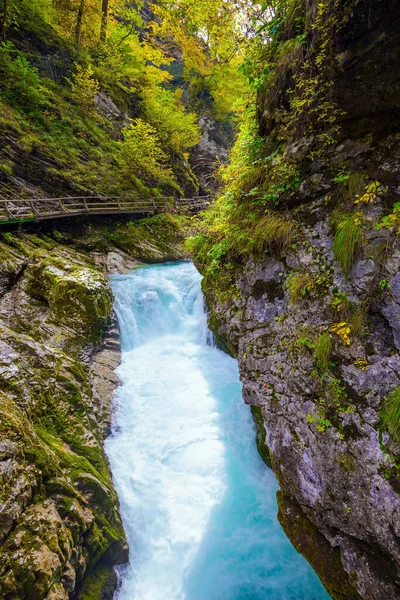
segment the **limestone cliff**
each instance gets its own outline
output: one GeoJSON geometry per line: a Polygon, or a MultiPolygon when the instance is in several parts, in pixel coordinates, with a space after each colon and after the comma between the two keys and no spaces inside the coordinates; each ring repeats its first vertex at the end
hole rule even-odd
{"type": "Polygon", "coordinates": [[[174,220],[162,216],[137,223],[65,225],[65,232],[47,226],[44,232],[3,234],[0,243],[0,515],[0,599],[60,600],[70,598],[101,600],[112,597],[117,581],[111,567],[128,561],[128,552],[108,462],[103,449],[103,439],[109,430],[113,389],[118,382],[113,371],[119,361],[118,332],[115,327],[112,293],[104,273],[131,268],[142,259],[164,260],[182,256],[178,246],[181,235],[174,220]]]}
{"type": "MultiPolygon", "coordinates": [[[[400,45],[398,3],[384,1],[324,2],[309,1],[300,3],[307,17],[303,45],[294,47],[301,65],[310,58],[303,46],[318,48],[316,16],[320,6],[330,6],[329,22],[335,33],[329,72],[330,106],[336,105],[338,129],[321,152],[323,130],[317,125],[313,135],[298,135],[285,145],[280,164],[295,165],[294,185],[286,184],[278,172],[275,206],[254,232],[263,236],[263,245],[252,252],[219,250],[197,253],[197,263],[206,275],[204,287],[209,309],[209,322],[221,344],[238,357],[246,402],[253,407],[259,434],[259,447],[279,478],[279,518],[292,543],[309,559],[334,599],[394,600],[400,596],[400,512],[398,412],[396,401],[400,384],[400,263],[398,203],[400,181],[399,74],[396,64],[400,45]],[[210,256],[220,259],[219,272],[211,261],[210,256]],[[339,6],[345,10],[338,21],[334,15],[339,6]],[[221,293],[228,279],[230,288],[221,293]]],[[[258,94],[258,125],[272,159],[271,177],[276,175],[276,149],[293,116],[294,62],[281,63],[274,90],[258,94]]],[[[250,210],[251,202],[240,199],[237,204],[250,210]]],[[[321,103],[316,109],[319,116],[323,110],[321,103]]],[[[235,231],[240,235],[240,222],[235,231]]]]}

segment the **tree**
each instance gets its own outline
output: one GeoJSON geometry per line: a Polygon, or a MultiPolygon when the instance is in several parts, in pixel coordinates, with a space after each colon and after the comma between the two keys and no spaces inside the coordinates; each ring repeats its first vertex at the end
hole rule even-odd
{"type": "Polygon", "coordinates": [[[1,1],[0,10],[0,30],[1,40],[4,42],[6,39],[6,28],[8,13],[8,7],[7,0],[3,0],[1,1]]]}
{"type": "Polygon", "coordinates": [[[84,13],[85,5],[85,0],[80,0],[77,16],[75,31],[75,39],[77,43],[80,43],[81,39],[82,26],[84,13]]]}
{"type": "Polygon", "coordinates": [[[108,20],[109,0],[102,0],[102,18],[101,23],[100,40],[104,42],[106,41],[106,33],[108,20]]]}

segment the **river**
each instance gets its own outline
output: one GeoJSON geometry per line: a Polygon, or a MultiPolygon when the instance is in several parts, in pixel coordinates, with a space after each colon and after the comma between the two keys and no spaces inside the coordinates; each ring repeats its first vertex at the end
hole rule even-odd
{"type": "Polygon", "coordinates": [[[121,332],[122,362],[117,372],[122,382],[116,396],[113,432],[106,442],[130,550],[130,564],[122,574],[122,584],[117,596],[118,600],[328,600],[328,596],[312,569],[290,544],[277,520],[276,492],[278,487],[274,474],[264,464],[257,453],[253,423],[249,409],[242,401],[237,361],[210,344],[200,284],[201,278],[192,263],[183,262],[140,268],[126,275],[112,276],[111,280],[121,332]]]}

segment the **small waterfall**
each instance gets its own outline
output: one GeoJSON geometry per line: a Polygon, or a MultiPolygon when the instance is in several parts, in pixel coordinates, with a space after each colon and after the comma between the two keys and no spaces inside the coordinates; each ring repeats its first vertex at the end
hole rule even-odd
{"type": "Polygon", "coordinates": [[[290,544],[277,520],[276,479],[262,462],[256,450],[254,428],[249,409],[242,401],[237,362],[216,348],[208,331],[200,284],[201,277],[190,262],[141,268],[127,275],[111,277],[120,326],[123,354],[118,373],[123,383],[116,396],[114,430],[106,443],[130,548],[130,565],[121,572],[121,585],[116,597],[121,600],[327,600],[328,596],[314,572],[290,544]]]}

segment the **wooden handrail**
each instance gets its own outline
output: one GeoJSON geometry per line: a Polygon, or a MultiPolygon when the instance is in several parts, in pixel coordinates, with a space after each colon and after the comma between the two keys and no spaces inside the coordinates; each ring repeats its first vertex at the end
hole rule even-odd
{"type": "Polygon", "coordinates": [[[190,198],[175,198],[168,196],[153,198],[142,198],[126,196],[70,196],[57,198],[0,198],[0,224],[14,223],[26,221],[36,221],[66,217],[92,214],[153,214],[165,212],[175,212],[184,211],[188,213],[205,209],[211,202],[211,196],[198,196],[190,198]],[[1,218],[3,213],[5,218],[1,218]]]}

